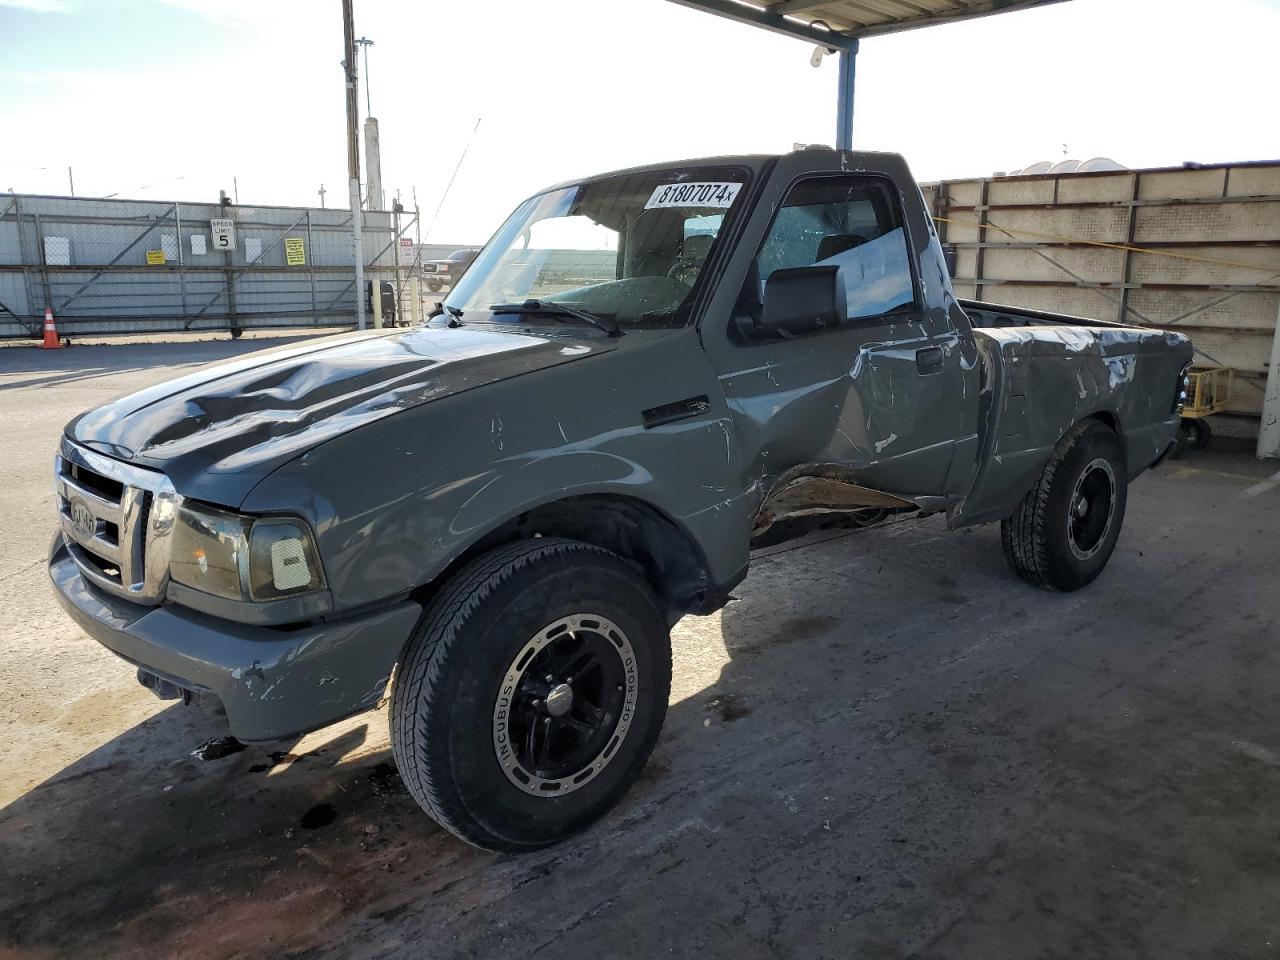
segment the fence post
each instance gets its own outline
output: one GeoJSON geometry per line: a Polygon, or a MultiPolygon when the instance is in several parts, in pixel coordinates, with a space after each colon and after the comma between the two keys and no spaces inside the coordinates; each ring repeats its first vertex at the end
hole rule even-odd
{"type": "Polygon", "coordinates": [[[358,330],[366,329],[365,312],[365,272],[362,235],[363,213],[359,181],[357,177],[350,180],[350,205],[352,213],[352,245],[354,253],[354,273],[355,299],[354,310],[358,330]]]}
{"type": "Polygon", "coordinates": [[[395,261],[394,287],[395,291],[393,324],[402,322],[403,316],[403,299],[401,295],[401,247],[400,243],[401,237],[401,213],[403,209],[400,201],[397,199],[393,201],[393,213],[395,240],[393,250],[395,261]]]}
{"type": "MultiPolygon", "coordinates": [[[[26,307],[25,316],[32,319],[36,316],[35,299],[32,294],[32,282],[29,267],[31,260],[26,254],[25,234],[23,228],[23,217],[19,197],[14,193],[12,205],[15,217],[19,252],[19,256],[22,266],[23,291],[26,299],[26,307]]],[[[34,339],[41,336],[42,322],[37,321],[27,328],[34,339]]]]}
{"type": "Polygon", "coordinates": [[[1280,458],[1280,303],[1278,303],[1275,330],[1273,336],[1266,389],[1261,413],[1256,454],[1259,459],[1269,459],[1280,458]]]}
{"type": "MultiPolygon", "coordinates": [[[[228,312],[228,326],[229,332],[233,339],[238,339],[243,331],[238,322],[236,303],[235,278],[235,271],[232,264],[230,251],[223,251],[222,255],[227,288],[228,312]]],[[[228,207],[232,204],[224,191],[220,191],[220,197],[219,201],[222,218],[229,218],[228,207]]]]}
{"type": "Polygon", "coordinates": [[[416,326],[421,322],[422,316],[422,310],[420,286],[419,280],[416,274],[409,276],[408,282],[410,305],[410,315],[411,323],[416,326]]]}
{"type": "Polygon", "coordinates": [[[975,256],[975,266],[974,275],[975,279],[974,294],[974,299],[981,301],[983,297],[983,282],[985,278],[985,254],[989,238],[988,223],[990,178],[985,178],[981,181],[980,196],[980,211],[978,221],[978,245],[975,256]]]}
{"type": "Polygon", "coordinates": [[[36,239],[41,268],[45,299],[46,308],[52,308],[53,302],[50,285],[47,260],[42,223],[39,213],[34,213],[33,218],[36,231],[36,239]]]}
{"type": "Polygon", "coordinates": [[[1131,250],[1135,242],[1137,227],[1137,207],[1140,197],[1141,177],[1140,173],[1134,172],[1130,199],[1127,208],[1127,216],[1125,240],[1125,246],[1121,276],[1122,281],[1116,319],[1117,323],[1126,324],[1129,310],[1130,289],[1133,256],[1131,250]]]}
{"type": "Polygon", "coordinates": [[[306,253],[309,275],[310,298],[313,325],[318,325],[316,293],[315,283],[314,260],[315,256],[313,240],[311,212],[308,208],[306,216],[306,230],[307,236],[306,253]]]}
{"type": "Polygon", "coordinates": [[[185,293],[185,256],[183,248],[182,222],[179,203],[175,202],[174,207],[174,213],[176,225],[176,236],[178,253],[180,306],[183,322],[186,322],[188,309],[185,293]]]}

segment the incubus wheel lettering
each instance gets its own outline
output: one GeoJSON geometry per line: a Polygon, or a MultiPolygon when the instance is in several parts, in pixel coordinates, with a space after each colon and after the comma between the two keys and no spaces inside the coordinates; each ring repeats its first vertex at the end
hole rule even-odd
{"type": "Polygon", "coordinates": [[[502,678],[495,701],[492,726],[495,755],[508,781],[526,793],[548,797],[569,795],[593,780],[609,763],[625,740],[635,712],[639,692],[635,652],[625,632],[609,619],[593,614],[577,614],[561,618],[544,627],[520,649],[502,678]]]}

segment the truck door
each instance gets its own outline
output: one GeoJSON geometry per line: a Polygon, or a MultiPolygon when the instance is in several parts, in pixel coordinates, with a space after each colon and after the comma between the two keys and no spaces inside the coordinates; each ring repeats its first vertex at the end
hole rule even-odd
{"type": "Polygon", "coordinates": [[[757,483],[762,497],[776,476],[807,463],[836,463],[849,467],[859,483],[893,494],[942,496],[961,425],[968,373],[962,369],[960,338],[948,319],[945,298],[951,294],[944,278],[921,278],[917,265],[931,238],[918,192],[905,197],[899,183],[916,191],[905,165],[889,174],[834,171],[830,151],[792,154],[779,160],[739,241],[739,248],[702,323],[703,342],[717,371],[736,426],[749,485],[757,483]],[[767,278],[775,269],[838,263],[845,284],[848,316],[845,324],[790,339],[756,333],[744,317],[760,307],[767,278]]]}

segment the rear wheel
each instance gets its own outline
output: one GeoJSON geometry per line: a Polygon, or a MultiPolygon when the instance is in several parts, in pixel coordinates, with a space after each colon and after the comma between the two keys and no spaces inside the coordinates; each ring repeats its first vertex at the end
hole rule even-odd
{"type": "Polygon", "coordinates": [[[500,850],[525,850],[556,842],[588,826],[617,802],[641,772],[661,729],[669,696],[670,652],[667,624],[646,581],[617,555],[585,543],[546,538],[501,547],[461,570],[430,607],[409,645],[391,698],[392,747],[407,788],[422,807],[447,829],[478,847],[500,850]]]}
{"type": "Polygon", "coordinates": [[[1127,475],[1122,447],[1114,431],[1101,422],[1090,420],[1073,427],[1061,440],[1033,487],[1010,517],[1001,522],[1002,543],[1008,564],[1027,582],[1042,588],[1072,591],[1087,585],[1100,574],[1112,554],[1121,529],[1127,500],[1127,475]]]}
{"type": "Polygon", "coordinates": [[[1181,420],[1179,432],[1179,441],[1187,447],[1193,449],[1205,449],[1209,444],[1213,434],[1206,420],[1198,418],[1185,418],[1181,420]]]}

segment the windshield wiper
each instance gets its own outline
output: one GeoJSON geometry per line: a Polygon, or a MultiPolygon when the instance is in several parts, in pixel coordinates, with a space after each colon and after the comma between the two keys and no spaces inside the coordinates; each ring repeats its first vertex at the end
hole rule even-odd
{"type": "Polygon", "coordinates": [[[491,313],[514,313],[570,317],[581,320],[602,330],[612,337],[622,336],[623,332],[612,317],[607,315],[601,316],[564,304],[548,300],[528,299],[520,303],[494,304],[489,307],[491,313]]]}
{"type": "Polygon", "coordinates": [[[461,309],[439,302],[433,310],[427,316],[428,320],[447,313],[450,317],[449,326],[454,327],[460,326],[463,313],[461,309]]]}

